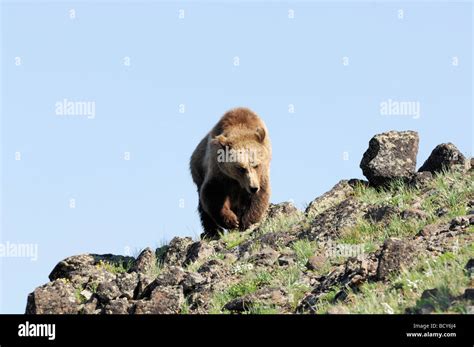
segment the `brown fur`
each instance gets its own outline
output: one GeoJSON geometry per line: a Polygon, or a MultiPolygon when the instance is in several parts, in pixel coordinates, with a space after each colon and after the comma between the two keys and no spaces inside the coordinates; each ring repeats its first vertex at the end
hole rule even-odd
{"type": "Polygon", "coordinates": [[[205,237],[215,237],[224,229],[238,229],[243,230],[260,221],[268,207],[270,195],[270,175],[271,145],[266,126],[256,114],[247,108],[237,108],[227,112],[204,138],[199,143],[192,155],[190,163],[192,178],[198,189],[199,199],[198,210],[200,214],[205,237]],[[219,155],[225,149],[255,154],[247,158],[241,157],[236,161],[229,160],[223,161],[219,155]]]}

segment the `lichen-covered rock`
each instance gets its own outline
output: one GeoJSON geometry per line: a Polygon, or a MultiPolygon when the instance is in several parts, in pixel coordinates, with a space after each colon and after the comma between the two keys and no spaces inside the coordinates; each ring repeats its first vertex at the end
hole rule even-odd
{"type": "Polygon", "coordinates": [[[131,269],[131,271],[143,273],[146,273],[150,271],[156,266],[156,262],[157,260],[155,254],[156,253],[151,250],[151,248],[145,248],[139,255],[135,261],[131,269]]]}
{"type": "Polygon", "coordinates": [[[132,303],[126,298],[119,298],[109,301],[104,308],[104,313],[107,314],[130,314],[133,307],[132,303]]]}
{"type": "Polygon", "coordinates": [[[458,149],[454,144],[450,143],[444,143],[435,147],[435,148],[430,155],[423,165],[419,168],[418,172],[428,172],[435,173],[440,172],[444,170],[449,170],[454,168],[458,168],[463,171],[470,169],[470,163],[466,158],[458,149]]]}
{"type": "Polygon", "coordinates": [[[352,179],[350,180],[342,180],[337,183],[331,190],[318,197],[311,202],[305,210],[305,214],[309,216],[315,216],[340,203],[354,193],[354,187],[358,185],[366,186],[368,182],[356,179],[352,179]]]}
{"type": "Polygon", "coordinates": [[[71,256],[59,262],[52,271],[49,276],[50,282],[60,278],[72,279],[74,276],[85,277],[90,276],[92,272],[98,268],[98,272],[101,272],[100,264],[109,264],[117,266],[122,266],[126,267],[135,260],[131,257],[121,256],[109,254],[102,255],[92,254],[83,254],[81,255],[71,256]]]}
{"type": "Polygon", "coordinates": [[[236,298],[225,304],[224,309],[233,312],[240,312],[251,311],[255,306],[261,307],[265,307],[280,306],[284,305],[288,302],[287,293],[279,288],[263,288],[251,294],[246,295],[242,297],[236,298]]]}
{"type": "Polygon", "coordinates": [[[281,216],[301,215],[301,211],[297,208],[296,208],[292,202],[282,202],[284,203],[275,204],[271,203],[269,206],[267,213],[267,218],[275,218],[281,216]]]}
{"type": "Polygon", "coordinates": [[[249,261],[257,265],[270,266],[274,264],[278,259],[280,255],[280,253],[271,248],[268,247],[254,254],[250,257],[249,261]]]}
{"type": "Polygon", "coordinates": [[[135,307],[133,312],[136,314],[175,314],[179,313],[184,302],[184,297],[183,290],[181,286],[171,286],[169,287],[156,287],[152,292],[149,300],[141,300],[136,302],[135,307]]]}
{"type": "Polygon", "coordinates": [[[77,301],[76,296],[76,290],[70,282],[61,279],[57,279],[44,285],[35,289],[33,293],[29,294],[25,314],[77,314],[80,309],[80,302],[77,301]]]}
{"type": "Polygon", "coordinates": [[[182,266],[185,261],[187,257],[188,248],[193,242],[192,238],[188,237],[181,238],[179,237],[174,237],[170,242],[167,248],[166,252],[164,256],[164,264],[171,266],[172,265],[178,266],[182,266]]]}
{"type": "Polygon", "coordinates": [[[413,243],[406,241],[394,238],[390,238],[385,241],[383,246],[381,252],[378,264],[377,273],[377,278],[380,280],[384,280],[391,274],[395,272],[400,271],[403,266],[409,266],[413,258],[416,253],[416,248],[413,243]]]}
{"type": "Polygon", "coordinates": [[[340,234],[345,229],[355,226],[357,222],[367,211],[367,204],[351,196],[340,203],[326,210],[315,217],[311,224],[310,229],[299,232],[296,236],[300,239],[319,240],[317,241],[325,240],[329,238],[334,238],[340,234]]]}
{"type": "Polygon", "coordinates": [[[419,138],[417,133],[413,131],[391,131],[376,135],[370,140],[369,147],[363,156],[360,167],[372,186],[381,186],[386,185],[391,181],[395,179],[409,180],[416,171],[416,159],[418,151],[419,138]]]}
{"type": "Polygon", "coordinates": [[[190,245],[188,248],[186,256],[184,263],[184,265],[188,265],[199,260],[203,260],[206,259],[211,256],[214,252],[214,248],[207,243],[206,243],[202,241],[198,241],[190,245]]]}

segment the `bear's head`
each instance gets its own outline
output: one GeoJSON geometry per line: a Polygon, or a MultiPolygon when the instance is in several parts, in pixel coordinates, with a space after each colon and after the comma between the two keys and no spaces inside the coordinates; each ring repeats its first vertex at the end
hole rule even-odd
{"type": "Polygon", "coordinates": [[[268,168],[270,158],[270,154],[265,145],[265,140],[266,134],[265,129],[259,127],[253,132],[246,131],[242,132],[233,132],[229,134],[222,134],[217,136],[211,141],[216,151],[216,155],[217,165],[222,173],[238,182],[242,188],[251,194],[255,194],[260,190],[261,184],[261,179],[268,168]]]}

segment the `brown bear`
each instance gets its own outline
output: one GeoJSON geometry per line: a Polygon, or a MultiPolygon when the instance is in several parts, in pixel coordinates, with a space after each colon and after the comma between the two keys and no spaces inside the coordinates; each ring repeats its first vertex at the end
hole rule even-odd
{"type": "Polygon", "coordinates": [[[204,231],[201,237],[216,238],[225,229],[237,229],[244,230],[261,220],[269,205],[270,192],[270,177],[271,145],[266,126],[256,113],[247,108],[236,108],[225,113],[219,121],[212,129],[200,142],[191,156],[190,167],[193,180],[198,189],[199,199],[198,209],[204,231]]]}

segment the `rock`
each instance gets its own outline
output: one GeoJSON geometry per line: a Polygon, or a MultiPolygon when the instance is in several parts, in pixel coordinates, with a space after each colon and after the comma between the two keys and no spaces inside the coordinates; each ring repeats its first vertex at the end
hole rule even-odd
{"type": "Polygon", "coordinates": [[[430,314],[436,311],[435,307],[430,303],[425,303],[427,304],[424,304],[418,309],[416,313],[419,314],[430,314]]]}
{"type": "Polygon", "coordinates": [[[177,266],[182,266],[186,259],[189,246],[193,243],[193,240],[189,237],[182,238],[178,237],[174,237],[170,242],[166,250],[163,261],[165,265],[172,266],[172,265],[177,266]]]}
{"type": "Polygon", "coordinates": [[[159,287],[167,287],[176,286],[181,283],[185,276],[185,271],[181,267],[175,266],[170,266],[160,274],[159,274],[157,278],[153,281],[145,288],[143,290],[142,294],[137,298],[142,298],[149,297],[154,290],[159,287]]]}
{"type": "Polygon", "coordinates": [[[79,312],[81,303],[76,300],[76,290],[71,283],[60,279],[58,279],[37,288],[33,292],[28,295],[26,310],[25,314],[75,314],[79,312]]]}
{"type": "Polygon", "coordinates": [[[272,232],[268,232],[262,235],[250,240],[246,241],[239,245],[238,249],[239,257],[243,258],[245,253],[250,254],[252,248],[255,244],[259,244],[263,247],[269,247],[274,249],[278,249],[283,248],[287,246],[294,240],[295,240],[295,236],[287,231],[276,231],[272,232]]]}
{"type": "Polygon", "coordinates": [[[326,210],[315,217],[311,223],[310,230],[306,229],[296,234],[298,239],[304,239],[321,241],[337,237],[341,231],[354,227],[359,219],[367,212],[367,204],[353,197],[350,197],[338,204],[326,210]]]}
{"type": "Polygon", "coordinates": [[[427,238],[431,236],[433,236],[437,234],[444,229],[444,226],[443,225],[435,224],[430,224],[423,227],[418,234],[420,236],[426,237],[427,238]]]}
{"type": "Polygon", "coordinates": [[[267,214],[267,218],[275,218],[281,216],[286,216],[297,215],[301,214],[301,211],[297,208],[296,208],[292,202],[282,202],[284,203],[275,204],[271,203],[269,206],[267,214]]]}
{"type": "Polygon", "coordinates": [[[201,275],[202,274],[196,273],[190,273],[186,274],[184,279],[181,284],[182,284],[185,295],[186,294],[194,290],[200,285],[206,282],[206,278],[201,275]]]}
{"type": "Polygon", "coordinates": [[[474,301],[474,288],[469,288],[465,289],[465,291],[463,295],[464,298],[471,301],[474,301]]]}
{"type": "Polygon", "coordinates": [[[115,281],[113,282],[103,282],[98,285],[96,294],[100,301],[106,303],[120,296],[121,293],[115,281]]]}
{"type": "Polygon", "coordinates": [[[441,217],[449,213],[449,209],[445,207],[442,207],[438,208],[435,212],[436,216],[441,217]]]}
{"type": "Polygon", "coordinates": [[[466,272],[467,270],[468,276],[472,277],[474,274],[474,258],[470,258],[465,267],[466,272]]]}
{"type": "Polygon", "coordinates": [[[307,269],[312,270],[318,270],[322,268],[326,263],[327,259],[324,255],[314,255],[309,258],[307,263],[306,265],[307,269]]]}
{"type": "Polygon", "coordinates": [[[277,261],[280,255],[281,254],[271,248],[267,247],[268,248],[265,248],[261,251],[255,254],[250,257],[249,261],[257,265],[271,266],[272,265],[277,261]]]}
{"type": "Polygon", "coordinates": [[[430,289],[424,290],[421,296],[421,299],[432,299],[436,298],[439,294],[439,290],[436,288],[432,288],[434,289],[430,289]]]}
{"type": "Polygon", "coordinates": [[[203,260],[208,258],[214,253],[214,249],[208,244],[202,241],[198,241],[190,245],[187,252],[185,262],[184,260],[184,265],[186,265],[190,264],[199,260],[203,260]]]}
{"type": "Polygon", "coordinates": [[[424,172],[416,172],[411,178],[408,183],[410,187],[421,188],[426,187],[428,183],[432,181],[433,177],[433,173],[426,171],[422,171],[424,172]]]}
{"type": "Polygon", "coordinates": [[[358,184],[365,186],[367,185],[367,182],[361,180],[354,179],[350,180],[342,180],[337,183],[331,190],[325,193],[321,196],[313,200],[308,206],[305,211],[305,214],[313,217],[340,203],[345,199],[354,193],[354,187],[358,184]]]}
{"type": "Polygon", "coordinates": [[[460,216],[456,217],[451,220],[449,229],[452,230],[456,229],[457,228],[465,228],[469,226],[470,224],[470,220],[468,216],[460,216]]]}
{"type": "Polygon", "coordinates": [[[135,295],[135,291],[138,285],[139,281],[139,275],[140,274],[132,272],[134,273],[126,273],[118,275],[116,280],[117,286],[121,294],[121,296],[125,297],[129,299],[133,299],[135,295]]]}
{"type": "Polygon", "coordinates": [[[118,298],[113,300],[112,300],[107,304],[105,305],[104,309],[104,313],[107,314],[130,314],[133,306],[127,299],[128,298],[118,298]]]}
{"type": "Polygon", "coordinates": [[[278,264],[281,266],[289,266],[294,264],[295,262],[294,258],[290,256],[286,255],[283,255],[278,258],[278,264]]]}
{"type": "Polygon", "coordinates": [[[153,270],[155,268],[156,264],[156,257],[154,252],[149,248],[145,248],[140,254],[137,258],[135,262],[131,269],[131,271],[137,272],[146,273],[153,270]]]}
{"type": "Polygon", "coordinates": [[[440,172],[444,170],[450,170],[457,167],[464,171],[469,168],[468,161],[461,152],[457,149],[455,145],[451,143],[444,143],[435,147],[431,154],[418,171],[423,172],[427,171],[433,173],[440,172]]]}
{"type": "Polygon", "coordinates": [[[169,287],[158,287],[154,289],[151,295],[149,300],[141,300],[136,302],[134,312],[136,314],[175,314],[179,313],[183,303],[184,303],[184,298],[183,291],[181,286],[173,286],[169,287]]]}
{"type": "Polygon", "coordinates": [[[378,206],[370,207],[367,212],[363,217],[373,223],[378,223],[389,224],[392,218],[400,214],[400,210],[396,207],[389,205],[382,206],[378,206]]]}
{"type": "Polygon", "coordinates": [[[377,271],[377,279],[382,280],[386,279],[389,275],[400,270],[404,266],[409,265],[412,260],[416,250],[413,244],[407,241],[402,240],[394,238],[389,238],[384,242],[379,259],[377,271]]]}
{"type": "Polygon", "coordinates": [[[428,218],[428,214],[422,210],[420,209],[412,208],[411,208],[404,210],[401,214],[401,218],[405,220],[410,219],[426,220],[428,218]]]}
{"type": "Polygon", "coordinates": [[[101,263],[109,263],[109,264],[126,266],[135,260],[131,257],[127,257],[108,254],[103,255],[91,254],[83,254],[81,255],[71,256],[59,262],[52,271],[49,276],[50,282],[60,278],[70,279],[75,276],[90,276],[92,272],[97,271],[101,272],[101,270],[95,268],[101,263]]]}
{"type": "Polygon", "coordinates": [[[278,288],[262,288],[251,294],[240,297],[233,300],[224,305],[224,309],[229,311],[236,312],[242,312],[249,311],[257,305],[260,306],[279,306],[283,305],[287,303],[286,293],[282,290],[278,288]]]}
{"type": "Polygon", "coordinates": [[[392,179],[400,179],[407,180],[411,178],[415,172],[416,166],[416,158],[418,150],[419,137],[417,133],[413,131],[392,131],[376,135],[370,140],[369,147],[363,156],[360,167],[372,186],[380,186],[387,185],[392,179]]]}
{"type": "Polygon", "coordinates": [[[102,309],[98,308],[99,302],[97,298],[93,296],[83,305],[81,312],[80,310],[81,315],[82,314],[100,314],[102,309]]]}

